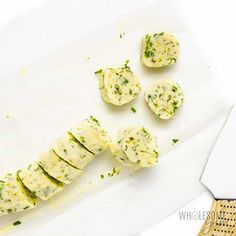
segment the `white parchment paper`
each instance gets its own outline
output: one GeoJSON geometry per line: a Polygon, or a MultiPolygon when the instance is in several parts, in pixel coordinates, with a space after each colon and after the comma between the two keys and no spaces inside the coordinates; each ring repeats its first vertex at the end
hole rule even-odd
{"type": "Polygon", "coordinates": [[[97,116],[103,126],[107,128],[113,137],[119,127],[139,124],[145,126],[157,135],[160,154],[159,164],[155,167],[134,173],[112,160],[109,151],[97,157],[95,161],[89,165],[79,179],[54,198],[46,202],[40,202],[37,208],[28,212],[1,217],[0,222],[1,229],[0,233],[8,235],[19,235],[23,234],[38,235],[134,235],[182,206],[202,192],[205,188],[198,182],[210,149],[229,108],[215,85],[215,80],[208,65],[204,62],[204,58],[182,18],[180,13],[172,1],[160,1],[157,4],[128,15],[121,20],[76,39],[50,54],[33,61],[26,66],[6,77],[6,73],[2,72],[0,91],[1,118],[0,123],[0,169],[1,173],[15,170],[24,166],[39,157],[40,153],[46,149],[67,129],[90,114],[97,116]],[[115,66],[123,63],[126,59],[130,59],[130,66],[140,80],[143,90],[137,99],[126,106],[117,108],[104,103],[99,94],[98,82],[93,72],[105,66],[115,66]],[[154,70],[143,67],[139,62],[140,41],[142,36],[147,33],[163,32],[168,31],[176,35],[181,45],[181,52],[180,59],[176,65],[164,69],[154,70]],[[144,89],[159,78],[169,78],[178,82],[183,88],[185,95],[185,103],[173,120],[161,121],[146,107],[143,97],[144,89]],[[114,165],[121,168],[121,175],[110,178],[100,179],[100,174],[108,173],[114,165]],[[8,225],[17,219],[21,219],[23,225],[13,228],[8,225]],[[175,146],[171,145],[173,137],[180,140],[175,146]],[[133,106],[138,110],[135,114],[129,110],[133,106]],[[123,39],[119,38],[121,33],[124,33],[123,39]]]}

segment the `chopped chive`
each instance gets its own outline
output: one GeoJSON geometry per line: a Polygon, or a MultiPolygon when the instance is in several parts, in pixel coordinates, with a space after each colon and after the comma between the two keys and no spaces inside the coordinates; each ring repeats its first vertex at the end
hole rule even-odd
{"type": "Polygon", "coordinates": [[[131,111],[134,113],[136,113],[136,109],[133,107],[131,107],[131,111]]]}
{"type": "Polygon", "coordinates": [[[102,173],[100,176],[101,179],[104,179],[104,175],[102,173]]]}
{"type": "Polygon", "coordinates": [[[120,33],[119,37],[122,39],[125,34],[123,31],[122,33],[120,33]]]}
{"type": "Polygon", "coordinates": [[[102,73],[102,69],[98,70],[93,73],[97,74],[102,73]]]}
{"type": "Polygon", "coordinates": [[[80,136],[79,138],[81,142],[85,142],[85,140],[84,136],[80,136]]]}
{"type": "Polygon", "coordinates": [[[13,223],[14,226],[22,224],[20,223],[22,222],[18,220],[13,223]]]}
{"type": "Polygon", "coordinates": [[[173,144],[177,143],[179,140],[180,139],[172,139],[173,144]]]}

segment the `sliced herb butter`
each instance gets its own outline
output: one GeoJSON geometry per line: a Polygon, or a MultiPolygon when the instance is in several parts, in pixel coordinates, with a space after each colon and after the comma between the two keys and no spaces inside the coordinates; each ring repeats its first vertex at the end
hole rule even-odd
{"type": "Polygon", "coordinates": [[[123,105],[129,102],[135,98],[141,90],[141,86],[138,80],[127,64],[128,62],[127,60],[126,63],[122,66],[115,68],[106,68],[101,70],[97,73],[99,81],[99,87],[101,94],[101,95],[105,102],[110,103],[114,105],[123,105]]]}
{"type": "Polygon", "coordinates": [[[174,35],[167,33],[163,32],[152,35],[148,35],[150,34],[145,35],[142,41],[141,52],[141,63],[149,67],[162,67],[170,65],[176,63],[178,57],[179,51],[179,44],[177,40],[174,35]]]}
{"type": "Polygon", "coordinates": [[[19,178],[16,173],[9,173],[4,176],[0,178],[0,216],[6,214],[10,213],[23,211],[29,209],[34,208],[36,204],[36,197],[24,186],[19,178]]]}
{"type": "Polygon", "coordinates": [[[80,169],[82,169],[93,160],[94,154],[85,149],[80,143],[81,141],[82,143],[83,139],[82,137],[80,142],[74,137],[74,136],[67,132],[60,138],[59,138],[53,147],[53,149],[57,154],[59,156],[64,160],[71,164],[72,165],[80,169]]]}
{"type": "Polygon", "coordinates": [[[184,99],[183,93],[181,87],[175,82],[170,80],[162,79],[163,80],[158,80],[147,89],[144,96],[146,102],[150,108],[156,115],[162,119],[169,119],[174,116],[174,115],[178,109],[182,104],[184,99]]]}
{"type": "Polygon", "coordinates": [[[43,200],[46,200],[50,198],[63,189],[63,184],[60,182],[50,177],[37,163],[34,163],[29,165],[25,168],[18,171],[18,175],[21,180],[26,187],[34,194],[39,197],[43,200]]]}
{"type": "Polygon", "coordinates": [[[158,155],[157,144],[156,136],[152,135],[146,128],[142,127],[133,127],[123,131],[123,136],[120,143],[121,143],[122,150],[124,151],[129,160],[133,162],[133,163],[137,163],[142,167],[149,167],[155,165],[157,162],[158,155]]]}
{"type": "Polygon", "coordinates": [[[38,164],[42,167],[44,171],[57,180],[67,184],[71,183],[74,179],[76,179],[78,175],[82,172],[81,170],[73,166],[66,162],[57,155],[53,149],[48,150],[50,151],[43,153],[38,161],[38,164]]]}
{"type": "Polygon", "coordinates": [[[79,123],[79,124],[68,131],[70,133],[88,150],[92,153],[97,155],[98,154],[108,149],[110,144],[110,138],[106,130],[103,129],[96,118],[92,116],[89,117],[89,118],[79,123]]]}
{"type": "Polygon", "coordinates": [[[111,149],[113,157],[122,163],[128,166],[135,168],[151,167],[157,163],[158,154],[156,137],[153,135],[143,127],[133,127],[131,128],[127,128],[121,129],[118,133],[116,141],[111,145],[111,149]]]}

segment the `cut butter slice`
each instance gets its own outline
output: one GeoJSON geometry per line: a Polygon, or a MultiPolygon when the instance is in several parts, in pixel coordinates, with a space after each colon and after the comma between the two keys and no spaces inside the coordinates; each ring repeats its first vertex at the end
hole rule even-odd
{"type": "Polygon", "coordinates": [[[36,205],[36,197],[24,186],[19,178],[16,173],[9,173],[4,176],[0,178],[0,216],[5,214],[18,212],[34,208],[36,205]]]}
{"type": "Polygon", "coordinates": [[[134,127],[123,130],[122,138],[120,142],[121,146],[122,149],[128,158],[131,162],[136,163],[141,167],[150,167],[156,164],[157,162],[158,155],[157,144],[156,136],[152,135],[148,130],[143,127],[134,127]]]}
{"type": "Polygon", "coordinates": [[[144,96],[146,102],[150,108],[156,115],[162,119],[169,119],[174,116],[174,115],[178,109],[182,104],[184,99],[183,93],[181,87],[175,82],[170,80],[164,79],[160,79],[162,80],[158,80],[147,89],[144,96]]]}
{"type": "Polygon", "coordinates": [[[134,74],[130,69],[126,62],[125,66],[121,66],[116,68],[107,68],[100,70],[100,73],[98,73],[99,84],[99,88],[101,93],[101,95],[105,102],[110,103],[114,105],[123,105],[130,102],[132,100],[137,97],[137,96],[141,89],[141,86],[138,80],[134,74]]]}
{"type": "Polygon", "coordinates": [[[69,130],[68,132],[72,134],[86,149],[96,155],[108,149],[111,141],[109,136],[107,133],[107,131],[102,128],[99,123],[97,119],[92,116],[89,117],[89,118],[81,122],[77,125],[69,130]]]}
{"type": "Polygon", "coordinates": [[[63,189],[63,184],[60,182],[52,178],[48,175],[44,171],[37,163],[34,163],[29,165],[25,168],[18,171],[18,175],[21,180],[26,187],[34,194],[39,197],[43,200],[46,200],[50,198],[63,189]]]}
{"type": "Polygon", "coordinates": [[[169,33],[161,32],[163,33],[159,33],[152,35],[148,35],[150,34],[145,35],[142,41],[141,52],[141,63],[149,67],[162,67],[170,65],[176,63],[178,57],[179,51],[179,44],[175,36],[169,33]]]}
{"type": "Polygon", "coordinates": [[[67,184],[71,183],[74,179],[75,180],[82,171],[81,170],[74,167],[68,163],[66,162],[57,155],[53,149],[48,150],[50,151],[43,153],[38,161],[38,164],[42,167],[44,171],[57,180],[67,184]]]}
{"type": "Polygon", "coordinates": [[[82,169],[93,160],[94,154],[93,154],[87,150],[76,140],[74,136],[73,136],[67,132],[60,138],[59,138],[53,147],[53,149],[57,154],[59,156],[64,160],[71,164],[72,165],[80,169],[82,169]]]}

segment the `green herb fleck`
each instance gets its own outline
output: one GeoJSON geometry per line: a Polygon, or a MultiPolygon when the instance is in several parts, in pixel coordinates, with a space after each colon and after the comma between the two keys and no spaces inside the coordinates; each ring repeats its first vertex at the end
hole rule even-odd
{"type": "Polygon", "coordinates": [[[14,226],[22,224],[20,223],[22,222],[18,220],[13,223],[14,226]]]}
{"type": "Polygon", "coordinates": [[[136,109],[133,107],[131,107],[131,111],[134,113],[136,113],[136,109]]]}
{"type": "Polygon", "coordinates": [[[127,66],[129,62],[129,60],[127,59],[124,64],[125,65],[127,66]]]}
{"type": "Polygon", "coordinates": [[[151,37],[150,35],[146,35],[146,44],[144,54],[145,58],[153,57],[154,55],[154,53],[152,48],[153,44],[151,41],[151,37]]]}
{"type": "Polygon", "coordinates": [[[124,67],[121,69],[125,69],[130,70],[130,67],[128,66],[129,62],[128,58],[124,63],[124,67]]]}
{"type": "Polygon", "coordinates": [[[178,88],[174,85],[172,85],[172,91],[175,92],[176,92],[178,88]]]}
{"type": "Polygon", "coordinates": [[[170,59],[169,64],[174,63],[176,63],[177,59],[176,61],[176,58],[168,58],[169,61],[170,59]]]}
{"type": "Polygon", "coordinates": [[[125,34],[123,31],[122,33],[120,33],[119,37],[122,39],[125,34]]]}
{"type": "Polygon", "coordinates": [[[62,150],[66,153],[67,153],[67,150],[65,149],[62,150]]]}
{"type": "Polygon", "coordinates": [[[123,82],[123,84],[128,84],[129,82],[130,81],[125,78],[123,82]]]}
{"type": "Polygon", "coordinates": [[[118,175],[120,172],[120,170],[115,167],[113,167],[111,173],[110,171],[107,175],[109,176],[107,177],[113,177],[114,175],[118,175]]]}
{"type": "Polygon", "coordinates": [[[102,69],[101,69],[99,70],[98,70],[93,73],[98,74],[102,73],[102,69]]]}
{"type": "Polygon", "coordinates": [[[79,137],[79,138],[81,142],[85,142],[85,138],[82,136],[79,137]]]}
{"type": "Polygon", "coordinates": [[[104,179],[104,175],[102,173],[100,176],[101,179],[104,179]]]}
{"type": "Polygon", "coordinates": [[[91,115],[90,116],[90,120],[91,120],[99,125],[100,125],[97,119],[91,115]]]}
{"type": "Polygon", "coordinates": [[[161,36],[164,35],[164,32],[162,32],[157,35],[161,36]]]}
{"type": "Polygon", "coordinates": [[[180,140],[178,139],[172,139],[172,143],[175,144],[180,140]]]}

